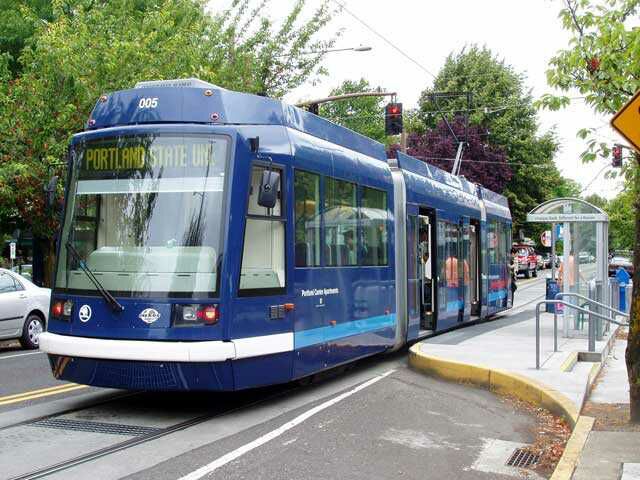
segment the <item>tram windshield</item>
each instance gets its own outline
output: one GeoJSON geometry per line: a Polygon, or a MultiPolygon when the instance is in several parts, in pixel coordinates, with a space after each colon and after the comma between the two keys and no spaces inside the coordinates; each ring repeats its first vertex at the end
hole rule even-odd
{"type": "Polygon", "coordinates": [[[217,277],[221,251],[223,202],[229,141],[227,137],[211,136],[151,134],[119,137],[89,141],[72,150],[73,166],[67,201],[55,287],[74,293],[93,293],[97,289],[65,246],[69,242],[105,289],[119,296],[152,296],[207,297],[216,295],[217,277]]]}

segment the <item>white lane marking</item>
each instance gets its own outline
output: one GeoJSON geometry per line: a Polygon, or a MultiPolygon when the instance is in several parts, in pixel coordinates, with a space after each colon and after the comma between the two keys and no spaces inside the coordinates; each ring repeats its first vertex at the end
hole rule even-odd
{"type": "Polygon", "coordinates": [[[365,382],[348,391],[321,404],[303,413],[297,417],[274,430],[234,450],[206,465],[180,478],[179,480],[197,480],[211,473],[230,462],[278,437],[287,431],[295,427],[314,415],[336,404],[346,398],[372,385],[386,377],[396,370],[390,370],[365,382]]]}
{"type": "Polygon", "coordinates": [[[5,356],[0,356],[0,360],[24,356],[31,355],[39,354],[43,354],[45,352],[39,351],[35,352],[30,352],[18,354],[11,355],[5,356]]]}

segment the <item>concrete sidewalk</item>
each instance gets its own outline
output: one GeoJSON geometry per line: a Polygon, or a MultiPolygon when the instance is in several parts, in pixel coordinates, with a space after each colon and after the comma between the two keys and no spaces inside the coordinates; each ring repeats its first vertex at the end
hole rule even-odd
{"type": "Polygon", "coordinates": [[[640,429],[625,423],[629,405],[629,387],[625,360],[626,340],[617,338],[603,369],[592,390],[585,410],[597,417],[594,430],[590,432],[585,447],[580,456],[577,467],[572,478],[576,480],[589,480],[595,478],[605,480],[640,480],[640,429]]]}
{"type": "MultiPolygon", "coordinates": [[[[516,292],[516,300],[514,309],[495,320],[444,334],[423,341],[411,347],[410,358],[411,365],[429,374],[456,381],[468,382],[504,394],[511,394],[540,405],[564,417],[575,429],[553,478],[570,478],[594,420],[580,417],[580,413],[589,391],[602,366],[603,361],[583,362],[577,352],[587,352],[587,338],[563,338],[561,330],[562,320],[559,320],[558,353],[553,351],[553,314],[543,314],[541,320],[541,369],[535,370],[535,304],[544,298],[545,280],[540,279],[521,286],[516,292]]],[[[596,344],[596,352],[606,359],[614,339],[610,334],[596,344]]]]}

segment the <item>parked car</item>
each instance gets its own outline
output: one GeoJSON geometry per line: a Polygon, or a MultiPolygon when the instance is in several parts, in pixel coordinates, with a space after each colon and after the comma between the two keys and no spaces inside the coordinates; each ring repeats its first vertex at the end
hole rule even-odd
{"type": "MultiPolygon", "coordinates": [[[[546,269],[551,268],[551,254],[547,253],[546,253],[542,255],[544,267],[546,269]]],[[[559,262],[557,258],[556,259],[556,267],[560,266],[559,265],[559,262]]]]}
{"type": "Polygon", "coordinates": [[[38,336],[44,329],[48,318],[51,290],[39,287],[20,275],[5,269],[0,269],[0,340],[13,339],[18,339],[23,347],[31,349],[38,348],[38,336]]]}
{"type": "Polygon", "coordinates": [[[517,274],[523,273],[526,278],[537,277],[537,257],[533,248],[527,245],[519,245],[517,244],[512,246],[511,254],[515,257],[516,273],[517,274]]]}
{"type": "Polygon", "coordinates": [[[632,277],[634,273],[634,268],[632,258],[626,255],[614,254],[614,256],[609,259],[608,270],[608,276],[614,276],[619,267],[623,267],[632,277]]]}
{"type": "Polygon", "coordinates": [[[546,268],[545,265],[544,260],[542,255],[538,254],[536,254],[537,262],[537,268],[538,270],[542,270],[546,268]]]}

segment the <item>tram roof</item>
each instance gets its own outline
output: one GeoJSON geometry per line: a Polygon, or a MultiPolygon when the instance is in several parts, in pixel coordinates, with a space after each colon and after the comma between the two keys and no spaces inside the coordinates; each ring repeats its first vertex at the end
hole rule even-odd
{"type": "Polygon", "coordinates": [[[101,96],[93,109],[86,128],[90,130],[125,125],[160,123],[190,123],[232,125],[279,125],[292,128],[385,162],[387,161],[385,148],[383,144],[299,108],[278,100],[251,94],[233,91],[193,78],[185,79],[140,82],[132,89],[118,91],[101,96]]]}
{"type": "MultiPolygon", "coordinates": [[[[278,125],[288,127],[355,151],[386,163],[388,161],[384,144],[299,108],[276,99],[245,93],[232,91],[195,78],[138,82],[134,88],[112,92],[101,96],[94,107],[85,129],[90,130],[127,125],[170,123],[189,123],[231,125],[278,125]]],[[[398,153],[398,164],[404,169],[447,185],[508,209],[508,204],[505,197],[408,155],[398,153]]]]}

